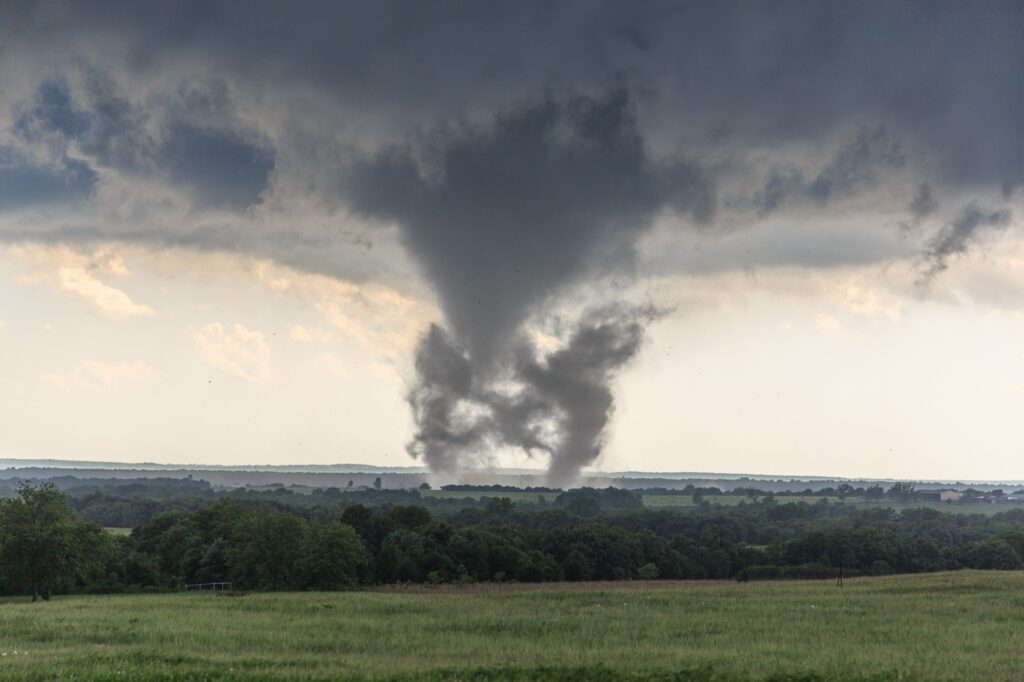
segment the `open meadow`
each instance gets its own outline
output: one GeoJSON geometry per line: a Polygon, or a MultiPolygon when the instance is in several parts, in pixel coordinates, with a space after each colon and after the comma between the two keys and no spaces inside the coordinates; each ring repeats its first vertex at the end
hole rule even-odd
{"type": "Polygon", "coordinates": [[[0,675],[5,679],[345,679],[544,680],[634,679],[653,680],[927,680],[960,679],[1017,680],[1024,675],[1024,573],[964,572],[848,580],[842,589],[830,581],[758,583],[710,582],[680,583],[660,582],[424,587],[341,593],[290,593],[231,595],[208,593],[58,597],[48,603],[6,602],[0,605],[0,675]]]}

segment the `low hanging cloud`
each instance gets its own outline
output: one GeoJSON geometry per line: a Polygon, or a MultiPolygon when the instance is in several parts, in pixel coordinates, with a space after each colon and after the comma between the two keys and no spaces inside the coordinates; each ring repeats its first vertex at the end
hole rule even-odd
{"type": "Polygon", "coordinates": [[[772,170],[762,188],[755,192],[749,202],[761,217],[780,211],[786,204],[808,202],[819,207],[826,207],[830,200],[846,197],[871,188],[889,172],[903,168],[906,163],[906,152],[898,141],[894,141],[883,126],[872,130],[860,130],[851,140],[847,141],[823,167],[813,174],[799,168],[777,168],[772,170]]]}
{"type": "Polygon", "coordinates": [[[923,255],[922,263],[923,269],[915,284],[921,289],[926,289],[938,275],[947,270],[951,259],[965,254],[990,232],[1004,230],[1010,223],[1013,214],[1007,209],[991,209],[983,207],[976,203],[971,203],[962,209],[956,218],[931,238],[923,255]]]}
{"type": "Polygon", "coordinates": [[[229,329],[219,322],[213,322],[191,332],[194,347],[201,357],[216,368],[245,381],[256,383],[266,383],[270,381],[270,349],[263,334],[236,323],[229,329]]]}
{"type": "Polygon", "coordinates": [[[920,221],[933,213],[939,205],[934,195],[931,185],[926,182],[922,182],[919,186],[909,206],[912,216],[915,221],[920,221]]]}

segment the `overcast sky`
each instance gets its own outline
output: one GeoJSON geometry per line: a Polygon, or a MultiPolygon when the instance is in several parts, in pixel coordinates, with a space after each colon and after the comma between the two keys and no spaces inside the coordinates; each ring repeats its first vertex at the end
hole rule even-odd
{"type": "Polygon", "coordinates": [[[213,463],[428,463],[444,476],[487,464],[549,467],[554,482],[571,482],[579,468],[971,479],[1024,478],[1024,6],[1015,2],[421,2],[195,3],[14,2],[0,4],[0,457],[213,463]]]}

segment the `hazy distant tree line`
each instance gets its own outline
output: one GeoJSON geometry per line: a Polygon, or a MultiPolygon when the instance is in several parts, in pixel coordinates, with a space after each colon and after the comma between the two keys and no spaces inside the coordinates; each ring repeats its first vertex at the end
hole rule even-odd
{"type": "MultiPolygon", "coordinates": [[[[277,509],[299,508],[307,510],[342,503],[359,503],[371,506],[404,504],[424,506],[441,515],[456,513],[468,505],[485,504],[469,497],[450,497],[423,495],[419,489],[408,490],[317,488],[304,491],[278,484],[255,487],[215,490],[207,481],[169,478],[111,479],[79,479],[72,475],[46,479],[67,494],[75,513],[106,527],[133,528],[168,511],[193,511],[216,500],[261,505],[277,509]]],[[[905,506],[923,498],[911,483],[897,483],[886,489],[879,485],[860,487],[842,484],[786,493],[784,498],[804,497],[814,501],[823,497],[835,500],[888,500],[905,506]]],[[[633,496],[622,498],[640,505],[637,495],[667,495],[687,497],[694,503],[712,502],[721,495],[743,496],[750,502],[771,502],[780,494],[753,487],[739,487],[726,491],[716,487],[698,487],[691,484],[679,489],[653,488],[629,491],[613,490],[605,495],[624,494],[633,496]]],[[[505,485],[476,486],[464,485],[446,485],[441,488],[446,491],[474,493],[486,497],[504,493],[516,496],[525,493],[542,506],[553,504],[563,491],[555,488],[539,487],[517,488],[505,485]]],[[[996,497],[1002,494],[1001,490],[983,492],[969,489],[963,491],[964,501],[970,502],[984,496],[996,497]]],[[[16,496],[19,481],[0,481],[0,497],[16,496]]],[[[605,507],[614,506],[606,496],[602,503],[605,507]]],[[[27,481],[38,486],[42,481],[27,481]]]]}
{"type": "MultiPolygon", "coordinates": [[[[556,495],[550,505],[517,505],[508,498],[463,501],[459,508],[397,503],[415,499],[410,495],[377,493],[384,502],[373,505],[320,495],[319,505],[281,506],[267,496],[174,500],[178,507],[143,522],[128,536],[114,535],[74,511],[66,494],[49,484],[22,487],[16,497],[0,501],[0,592],[46,598],[56,593],[179,589],[189,583],[231,581],[238,590],[332,590],[396,582],[430,583],[512,581],[816,578],[834,576],[841,565],[846,576],[922,572],[962,568],[1019,569],[1024,555],[1024,509],[989,516],[948,514],[928,509],[856,509],[829,501],[777,503],[771,498],[735,507],[704,506],[692,510],[643,508],[639,496],[625,490],[574,490],[556,495]]],[[[96,499],[94,490],[81,499],[96,499]]]]}

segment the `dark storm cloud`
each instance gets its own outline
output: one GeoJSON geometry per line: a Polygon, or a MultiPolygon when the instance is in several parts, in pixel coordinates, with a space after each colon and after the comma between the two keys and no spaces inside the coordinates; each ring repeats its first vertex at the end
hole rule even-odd
{"type": "Polygon", "coordinates": [[[547,99],[502,113],[490,127],[446,130],[421,143],[432,152],[420,161],[410,146],[391,148],[354,166],[347,185],[349,205],[367,215],[399,223],[406,244],[434,283],[454,338],[434,327],[423,340],[417,355],[418,382],[410,395],[419,426],[415,450],[434,466],[447,468],[454,453],[493,443],[549,452],[559,482],[571,481],[578,469],[595,458],[611,406],[610,374],[636,352],[643,327],[632,309],[605,309],[601,325],[584,319],[566,348],[541,361],[525,342],[523,325],[540,305],[587,274],[599,274],[631,267],[634,242],[661,209],[671,209],[701,221],[710,219],[715,205],[711,182],[700,168],[681,160],[652,160],[636,127],[635,112],[627,93],[617,88],[602,98],[547,99]],[[508,381],[527,388],[524,399],[508,402],[492,385],[508,381]],[[557,431],[558,445],[538,440],[535,423],[557,431]],[[460,409],[484,409],[470,424],[459,427],[460,409]]]}
{"type": "Polygon", "coordinates": [[[79,153],[89,157],[99,166],[118,167],[135,172],[144,169],[144,158],[149,154],[147,141],[142,128],[145,116],[142,112],[135,111],[129,103],[112,92],[112,85],[92,73],[86,82],[86,95],[83,102],[76,102],[65,80],[47,80],[40,84],[33,100],[16,106],[18,113],[12,129],[17,136],[28,143],[43,142],[65,149],[73,143],[79,153]]]}
{"type": "Polygon", "coordinates": [[[939,208],[939,203],[930,184],[922,181],[918,186],[907,208],[910,217],[899,224],[902,232],[907,234],[931,216],[939,208]]]}
{"type": "Polygon", "coordinates": [[[176,60],[189,60],[260,85],[301,84],[333,95],[337,100],[387,119],[430,118],[532,96],[542,87],[603,88],[611,77],[625,79],[631,88],[659,94],[651,119],[669,135],[697,139],[708,136],[757,144],[823,137],[842,124],[885,125],[897,139],[908,139],[908,148],[933,151],[947,182],[1017,185],[1024,179],[1024,90],[1019,79],[1024,58],[1024,6],[1012,0],[823,2],[815,0],[691,3],[663,1],[619,2],[399,2],[307,2],[301,12],[283,3],[253,0],[243,10],[231,2],[106,2],[6,3],[2,17],[12,39],[24,36],[57,51],[89,41],[113,49],[134,73],[156,72],[176,60]]]}
{"type": "Polygon", "coordinates": [[[900,143],[892,140],[883,126],[873,130],[862,130],[851,140],[840,148],[824,167],[815,174],[809,174],[800,169],[776,169],[771,172],[763,187],[754,194],[750,202],[760,216],[766,216],[783,208],[784,204],[802,200],[809,201],[823,208],[832,199],[852,195],[874,185],[886,172],[903,167],[906,161],[905,153],[900,143]]]}
{"type": "Polygon", "coordinates": [[[947,269],[951,258],[965,253],[984,236],[987,231],[1006,229],[1011,219],[1011,212],[1006,209],[991,210],[972,203],[963,209],[954,220],[934,236],[929,242],[923,257],[924,269],[916,284],[922,288],[927,288],[935,277],[947,269]]]}
{"type": "Polygon", "coordinates": [[[926,182],[920,184],[909,206],[910,211],[914,220],[919,221],[925,218],[935,211],[938,206],[938,203],[934,196],[931,186],[926,182]]]}
{"type": "Polygon", "coordinates": [[[171,182],[188,188],[199,207],[208,207],[241,209],[258,202],[274,167],[274,155],[270,150],[257,145],[230,131],[205,130],[187,125],[177,124],[169,128],[153,159],[156,166],[164,171],[171,182]]]}
{"type": "MultiPolygon", "coordinates": [[[[791,143],[820,147],[842,129],[884,130],[898,151],[889,161],[929,158],[933,190],[1003,188],[1009,196],[1024,177],[1023,5],[1010,0],[869,2],[780,1],[776,2],[513,2],[308,2],[300,13],[283,3],[254,0],[243,9],[230,2],[12,2],[0,7],[0,31],[5,31],[8,63],[15,63],[19,48],[37,60],[44,53],[63,65],[71,60],[123,80],[138,79],[173,92],[210,74],[237,90],[313,93],[339,108],[307,111],[297,104],[292,116],[373,122],[400,139],[411,130],[455,116],[486,117],[550,88],[600,94],[612,79],[642,97],[644,128],[658,144],[682,145],[692,157],[727,148],[739,164],[745,148],[769,149],[791,143]]],[[[861,171],[877,160],[876,142],[869,135],[857,141],[828,168],[781,168],[765,179],[757,201],[762,214],[778,211],[795,192],[824,204],[845,191],[865,190],[861,171]]],[[[225,142],[225,170],[211,186],[250,199],[278,140],[261,145],[248,133],[225,142]],[[261,148],[248,156],[233,147],[241,142],[261,148]],[[226,167],[243,162],[240,175],[226,167]]],[[[132,124],[117,96],[98,98],[94,115],[111,123],[93,125],[129,138],[132,124]]],[[[94,131],[92,144],[111,139],[94,131]]],[[[104,76],[96,75],[94,89],[103,89],[104,76]]],[[[205,134],[227,133],[202,125],[205,134]]],[[[239,206],[237,195],[223,204],[239,206]]]]}
{"type": "Polygon", "coordinates": [[[769,175],[762,189],[758,190],[752,198],[751,203],[759,215],[763,217],[780,210],[789,197],[807,192],[807,184],[801,171],[792,169],[786,170],[775,169],[769,175]]]}
{"type": "Polygon", "coordinates": [[[81,136],[89,129],[91,122],[89,117],[74,107],[66,83],[59,81],[45,81],[39,85],[36,101],[26,110],[19,115],[14,125],[14,130],[26,140],[37,140],[47,131],[56,131],[72,138],[81,136]]]}
{"type": "Polygon", "coordinates": [[[662,208],[670,208],[699,220],[709,220],[715,205],[710,179],[698,167],[681,160],[660,162],[651,158],[638,131],[631,101],[623,90],[615,90],[601,99],[578,97],[561,100],[548,99],[501,114],[491,127],[450,130],[433,136],[425,145],[438,151],[421,166],[410,147],[396,147],[355,165],[346,186],[351,207],[370,216],[399,223],[411,252],[421,262],[440,294],[442,307],[454,331],[479,362],[486,362],[503,340],[507,341],[534,306],[593,267],[604,271],[630,266],[634,241],[662,208]]]}
{"type": "MultiPolygon", "coordinates": [[[[98,166],[117,169],[126,173],[160,177],[191,194],[196,207],[243,209],[257,202],[267,185],[274,166],[274,151],[261,144],[251,132],[233,129],[226,120],[197,124],[186,119],[203,112],[210,121],[211,108],[202,93],[188,92],[176,93],[181,102],[169,110],[176,116],[152,133],[146,127],[148,114],[118,94],[113,84],[94,73],[89,72],[82,101],[76,103],[65,81],[45,81],[40,86],[33,103],[22,107],[12,131],[27,143],[42,142],[65,151],[72,149],[98,166]]],[[[226,116],[223,111],[212,111],[214,115],[226,116]]]]}
{"type": "Polygon", "coordinates": [[[86,198],[94,191],[98,175],[84,162],[64,157],[55,165],[41,165],[31,162],[16,150],[9,147],[0,147],[0,211],[17,209],[35,205],[60,204],[86,198]]]}
{"type": "Polygon", "coordinates": [[[826,204],[831,196],[843,193],[850,193],[874,179],[879,168],[901,168],[905,162],[905,155],[899,143],[890,141],[884,128],[879,128],[873,131],[861,131],[854,140],[842,148],[833,160],[821,171],[808,188],[809,194],[820,204],[826,204]]]}

